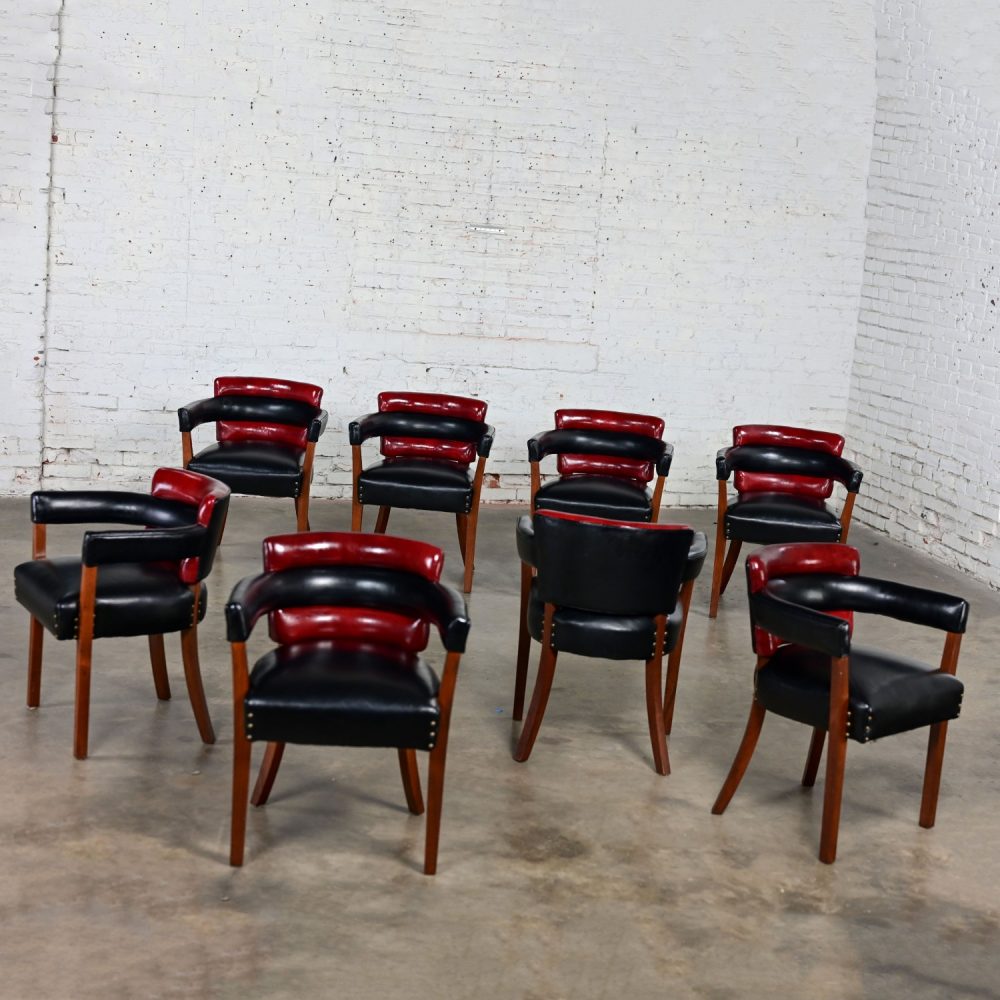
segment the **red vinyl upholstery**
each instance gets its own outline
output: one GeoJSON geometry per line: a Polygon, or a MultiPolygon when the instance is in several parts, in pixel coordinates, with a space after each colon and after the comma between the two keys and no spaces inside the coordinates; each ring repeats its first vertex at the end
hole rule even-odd
{"type": "MultiPolygon", "coordinates": [[[[236,376],[216,377],[214,384],[214,397],[233,396],[258,397],[265,399],[295,400],[320,408],[323,396],[323,389],[316,385],[286,380],[236,376]]],[[[288,424],[219,420],[216,425],[216,436],[218,441],[246,442],[266,442],[301,449],[306,448],[308,427],[288,424]]]]}
{"type": "MultiPolygon", "coordinates": [[[[555,412],[555,425],[558,430],[593,430],[652,437],[661,441],[666,424],[660,417],[616,411],[592,409],[560,409],[555,412]]],[[[583,454],[558,454],[557,467],[560,476],[581,475],[613,476],[643,484],[650,482],[654,474],[654,462],[618,456],[583,454]]]]}

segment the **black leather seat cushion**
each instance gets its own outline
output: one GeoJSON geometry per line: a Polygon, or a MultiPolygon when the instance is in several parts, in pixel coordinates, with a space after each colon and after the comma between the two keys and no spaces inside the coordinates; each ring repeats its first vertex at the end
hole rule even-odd
{"type": "MultiPolygon", "coordinates": [[[[619,660],[647,660],[652,656],[655,643],[655,619],[647,616],[625,616],[602,614],[569,608],[558,608],[553,617],[552,646],[558,652],[572,653],[597,658],[619,660]]],[[[544,607],[533,584],[528,607],[528,630],[536,641],[541,641],[543,628],[544,607]]],[[[669,653],[676,646],[683,620],[683,612],[680,605],[668,616],[664,650],[669,653]]]]}
{"type": "MultiPolygon", "coordinates": [[[[168,633],[188,628],[193,624],[194,596],[190,588],[179,580],[174,569],[153,564],[116,563],[98,568],[95,610],[95,637],[130,636],[168,633]]],[[[78,558],[58,558],[29,561],[18,566],[14,570],[16,599],[58,639],[75,639],[78,629],[79,595],[81,564],[78,558]]],[[[207,587],[200,602],[199,617],[204,617],[207,600],[207,587]]]]}
{"type": "Polygon", "coordinates": [[[840,538],[841,526],[839,520],[823,501],[779,493],[753,494],[738,500],[728,507],[725,517],[726,537],[759,544],[795,541],[837,542],[840,538]]]}
{"type": "Polygon", "coordinates": [[[361,472],[358,481],[359,501],[363,504],[459,513],[468,513],[471,507],[473,488],[468,468],[457,463],[414,459],[387,459],[361,472]]]}
{"type": "Polygon", "coordinates": [[[196,454],[188,465],[188,469],[222,481],[235,492],[250,495],[276,497],[297,497],[302,485],[301,463],[304,452],[277,444],[227,441],[214,444],[196,454]]]}
{"type": "Polygon", "coordinates": [[[552,480],[540,487],[535,496],[536,509],[554,511],[621,520],[649,522],[651,515],[651,498],[648,490],[620,478],[603,476],[575,475],[552,480]]]}
{"type": "MultiPolygon", "coordinates": [[[[871,650],[852,648],[850,655],[850,738],[862,742],[958,718],[964,689],[961,681],[932,667],[917,662],[871,650]]],[[[792,644],[781,647],[757,674],[756,693],[758,701],[768,710],[814,727],[827,728],[829,708],[830,659],[823,654],[792,644]]]]}
{"type": "Polygon", "coordinates": [[[379,644],[335,640],[308,642],[279,647],[258,660],[251,673],[249,688],[244,704],[248,735],[251,739],[320,745],[417,748],[430,749],[435,741],[440,711],[437,699],[439,679],[418,654],[379,644]]]}

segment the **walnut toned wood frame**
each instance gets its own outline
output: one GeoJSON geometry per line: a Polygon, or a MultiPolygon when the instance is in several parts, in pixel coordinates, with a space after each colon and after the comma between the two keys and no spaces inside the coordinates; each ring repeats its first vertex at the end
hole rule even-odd
{"type": "MultiPolygon", "coordinates": [[[[78,624],[76,643],[76,671],[73,752],[77,759],[87,759],[89,744],[89,717],[92,659],[98,567],[83,565],[81,569],[78,624]]],[[[203,591],[201,582],[190,585],[194,596],[191,627],[181,631],[181,647],[186,684],[199,733],[204,743],[213,745],[215,737],[203,685],[198,654],[197,629],[199,606],[203,591]]],[[[44,626],[32,615],[29,628],[29,662],[26,705],[33,710],[40,706],[44,626]]],[[[169,700],[171,695],[166,663],[163,635],[149,635],[148,642],[155,691],[159,700],[169,700]]],[[[46,555],[46,524],[37,522],[33,526],[32,559],[44,559],[46,555]]]]}
{"type": "MultiPolygon", "coordinates": [[[[532,699],[513,756],[514,761],[525,762],[529,758],[538,735],[553,683],[558,653],[553,647],[551,640],[555,606],[547,602],[544,606],[543,630],[539,663],[532,699]]],[[[656,618],[656,635],[653,655],[645,662],[647,718],[655,771],[662,776],[670,775],[670,766],[666,740],[665,715],[663,697],[663,659],[667,617],[659,614],[656,618]]],[[[515,699],[514,718],[519,721],[523,705],[526,676],[526,656],[523,680],[519,669],[515,699]]]]}
{"type": "MultiPolygon", "coordinates": [[[[475,565],[475,554],[480,502],[487,457],[479,455],[473,481],[470,509],[468,514],[459,513],[455,515],[458,538],[464,569],[463,592],[468,595],[472,590],[475,565]]],[[[352,531],[363,531],[364,506],[359,499],[359,478],[363,471],[362,445],[352,445],[352,531]]],[[[392,508],[388,506],[379,506],[374,533],[386,533],[392,508]]]]}
{"type": "MultiPolygon", "coordinates": [[[[728,508],[728,480],[719,479],[718,484],[718,514],[709,615],[713,619],[717,617],[719,604],[734,571],[743,543],[741,539],[733,539],[726,551],[725,521],[728,508]]],[[[848,491],[840,517],[840,535],[837,540],[842,543],[846,543],[857,493],[853,491],[848,491]]]]}
{"type": "MultiPolygon", "coordinates": [[[[245,642],[231,642],[233,682],[234,746],[229,865],[239,868],[244,862],[248,799],[257,808],[266,804],[283,758],[285,743],[268,742],[252,796],[248,796],[252,745],[246,729],[243,706],[249,687],[249,669],[245,642]]],[[[448,651],[438,694],[440,710],[437,739],[429,753],[426,834],[423,872],[428,876],[436,873],[443,799],[444,780],[450,719],[455,687],[462,653],[448,651]]],[[[401,748],[397,752],[405,798],[410,814],[421,815],[424,809],[415,749],[401,748]]]]}
{"type": "MultiPolygon", "coordinates": [[[[813,730],[801,783],[805,787],[812,787],[816,779],[825,739],[828,746],[819,860],[831,865],[836,859],[849,726],[849,656],[831,658],[830,700],[827,727],[813,730]]],[[[919,818],[919,826],[931,829],[935,824],[948,722],[930,725],[919,818]]],[[[766,712],[755,696],[741,742],[726,779],[712,808],[712,814],[721,815],[727,807],[745,774],[759,737],[766,712]]],[[[939,671],[955,676],[961,641],[961,633],[947,632],[939,671]]],[[[766,669],[769,657],[758,657],[755,672],[766,669]]]]}

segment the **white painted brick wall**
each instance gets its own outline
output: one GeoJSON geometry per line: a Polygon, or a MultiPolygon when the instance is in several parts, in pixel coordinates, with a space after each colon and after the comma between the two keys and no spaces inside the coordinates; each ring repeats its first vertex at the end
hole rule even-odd
{"type": "Polygon", "coordinates": [[[48,199],[51,128],[52,73],[56,54],[56,16],[61,0],[0,0],[0,359],[0,491],[26,491],[37,486],[39,476],[48,199]]]}
{"type": "Polygon", "coordinates": [[[609,406],[662,414],[677,450],[668,503],[714,501],[713,455],[737,421],[779,421],[844,429],[865,242],[865,185],[872,142],[874,31],[869,0],[672,0],[576,0],[411,0],[406,4],[360,0],[283,4],[222,0],[168,4],[146,0],[93,0],[68,4],[62,33],[48,342],[44,480],[47,485],[143,482],[154,464],[178,462],[175,406],[206,393],[216,373],[277,374],[324,383],[332,421],[317,455],[316,495],[344,496],[349,479],[346,422],[371,408],[379,388],[460,391],[487,398],[498,432],[490,499],[526,498],[526,438],[547,425],[558,405],[609,406]],[[475,231],[477,224],[503,227],[500,236],[475,231]]]}
{"type": "Polygon", "coordinates": [[[852,378],[848,432],[866,476],[857,510],[859,519],[995,585],[1000,585],[1000,546],[996,543],[1000,506],[1000,278],[998,272],[1000,189],[996,180],[1000,163],[1000,64],[995,57],[1000,36],[1000,7],[963,0],[926,0],[904,3],[881,0],[878,18],[878,95],[869,189],[869,233],[858,337],[852,378]]]}

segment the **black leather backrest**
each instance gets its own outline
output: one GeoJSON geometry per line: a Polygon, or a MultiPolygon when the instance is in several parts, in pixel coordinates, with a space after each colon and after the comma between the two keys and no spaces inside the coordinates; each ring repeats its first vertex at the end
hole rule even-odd
{"type": "Polygon", "coordinates": [[[635,615],[669,614],[674,610],[694,535],[690,528],[631,524],[596,519],[578,520],[548,515],[539,511],[534,520],[538,595],[545,603],[608,614],[635,615]]]}

